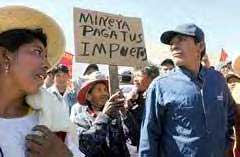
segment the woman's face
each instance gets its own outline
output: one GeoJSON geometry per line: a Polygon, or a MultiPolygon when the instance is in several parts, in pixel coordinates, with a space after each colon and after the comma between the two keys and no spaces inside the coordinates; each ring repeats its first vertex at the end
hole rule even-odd
{"type": "Polygon", "coordinates": [[[46,49],[42,43],[38,40],[37,39],[32,42],[33,43],[24,44],[18,48],[17,52],[13,53],[15,54],[12,61],[10,61],[9,74],[9,78],[10,76],[13,80],[13,84],[14,83],[13,87],[19,90],[25,94],[33,94],[37,92],[39,88],[43,85],[44,79],[46,77],[47,63],[47,53],[46,49]]]}
{"type": "Polygon", "coordinates": [[[102,110],[102,109],[109,98],[109,92],[107,86],[103,83],[99,83],[95,84],[92,88],[92,90],[87,96],[87,100],[91,102],[91,104],[95,107],[100,110],[102,110]]]}

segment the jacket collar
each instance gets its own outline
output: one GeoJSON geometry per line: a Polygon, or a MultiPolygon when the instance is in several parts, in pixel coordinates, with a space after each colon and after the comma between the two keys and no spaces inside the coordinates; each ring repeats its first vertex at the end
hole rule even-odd
{"type": "Polygon", "coordinates": [[[176,71],[180,71],[186,75],[193,80],[201,80],[199,81],[203,82],[207,71],[207,69],[201,65],[199,70],[199,74],[198,72],[197,76],[191,71],[188,69],[182,66],[178,67],[177,65],[176,70],[176,71]]]}

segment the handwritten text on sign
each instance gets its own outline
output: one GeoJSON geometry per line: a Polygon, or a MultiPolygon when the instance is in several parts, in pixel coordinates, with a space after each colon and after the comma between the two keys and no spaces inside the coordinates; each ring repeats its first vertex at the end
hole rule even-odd
{"type": "Polygon", "coordinates": [[[74,23],[75,37],[76,57],[76,61],[82,62],[93,63],[107,64],[114,65],[120,65],[133,66],[145,64],[147,60],[147,56],[145,47],[142,27],[141,20],[137,18],[118,16],[110,14],[87,10],[76,8],[74,8],[74,23]]]}

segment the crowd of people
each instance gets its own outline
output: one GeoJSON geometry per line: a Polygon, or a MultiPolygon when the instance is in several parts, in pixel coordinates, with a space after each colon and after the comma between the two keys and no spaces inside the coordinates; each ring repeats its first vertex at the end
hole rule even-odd
{"type": "Polygon", "coordinates": [[[65,40],[62,30],[52,18],[34,9],[21,6],[9,6],[0,8],[0,80],[1,84],[0,97],[0,157],[107,157],[197,157],[240,157],[240,66],[237,61],[223,64],[219,67],[211,66],[206,53],[205,35],[202,29],[194,24],[184,24],[163,33],[160,38],[162,43],[168,45],[172,55],[172,59],[166,59],[158,66],[150,64],[146,66],[132,70],[126,69],[119,72],[119,90],[112,94],[109,93],[109,81],[107,76],[101,72],[97,64],[89,64],[81,78],[71,81],[68,66],[57,63],[64,51],[65,40]]]}

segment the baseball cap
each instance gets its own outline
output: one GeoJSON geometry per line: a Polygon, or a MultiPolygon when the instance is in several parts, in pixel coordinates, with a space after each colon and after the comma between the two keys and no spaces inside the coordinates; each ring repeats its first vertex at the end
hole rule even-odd
{"type": "Polygon", "coordinates": [[[58,64],[53,70],[54,75],[55,74],[59,72],[66,73],[70,72],[69,71],[69,70],[67,66],[63,64],[58,64]]]}
{"type": "Polygon", "coordinates": [[[174,36],[179,35],[183,35],[190,36],[195,38],[199,41],[204,41],[204,33],[201,28],[200,29],[197,25],[193,24],[183,24],[178,26],[173,30],[167,31],[162,34],[160,38],[161,42],[168,45],[170,44],[170,42],[174,36]]]}

